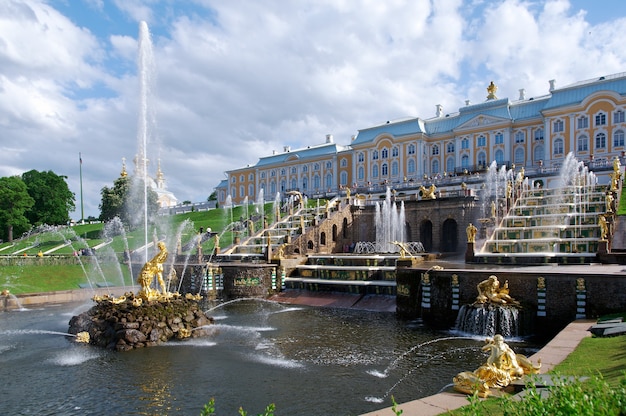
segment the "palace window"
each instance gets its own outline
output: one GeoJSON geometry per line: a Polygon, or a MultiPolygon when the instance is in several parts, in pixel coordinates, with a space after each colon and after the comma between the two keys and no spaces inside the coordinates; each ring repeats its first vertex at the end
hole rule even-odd
{"type": "Polygon", "coordinates": [[[446,149],[447,153],[453,153],[455,151],[455,147],[454,142],[449,142],[447,145],[446,149]]]}
{"type": "Polygon", "coordinates": [[[330,170],[331,168],[332,170],[332,162],[328,161],[327,163],[326,161],[326,169],[330,170]]]}
{"type": "Polygon", "coordinates": [[[293,174],[297,174],[297,167],[292,167],[291,169],[291,173],[293,174]]]}
{"type": "Polygon", "coordinates": [[[410,144],[408,147],[407,153],[410,155],[415,154],[416,152],[416,146],[414,144],[410,144]]]}
{"type": "Polygon", "coordinates": [[[392,150],[392,157],[398,157],[399,155],[399,151],[398,147],[393,147],[392,150]]]}
{"type": "Polygon", "coordinates": [[[583,129],[588,128],[589,121],[587,116],[582,116],[577,119],[577,128],[579,129],[583,129]]]}
{"type": "Polygon", "coordinates": [[[408,161],[407,170],[409,174],[415,173],[416,169],[416,165],[415,160],[411,159],[408,161]]]}
{"type": "Polygon", "coordinates": [[[347,172],[343,171],[340,174],[340,185],[344,186],[347,185],[348,180],[348,176],[347,172]]]}
{"type": "Polygon", "coordinates": [[[315,175],[313,178],[314,184],[314,188],[315,190],[319,190],[321,186],[321,179],[319,175],[315,175]]]}
{"type": "Polygon", "coordinates": [[[358,155],[358,162],[364,162],[364,153],[360,152],[358,155]]]}
{"type": "Polygon", "coordinates": [[[364,180],[364,169],[361,165],[358,169],[357,174],[358,180],[364,180]]]}
{"type": "Polygon", "coordinates": [[[606,125],[606,114],[602,112],[600,113],[598,113],[595,117],[595,125],[597,126],[606,125]]]}
{"type": "Polygon", "coordinates": [[[524,143],[525,141],[525,133],[521,131],[519,131],[515,133],[515,143],[524,143]]]}
{"type": "Polygon", "coordinates": [[[271,178],[272,177],[275,177],[276,175],[276,171],[274,170],[273,169],[270,173],[271,178]]]}
{"type": "Polygon", "coordinates": [[[248,187],[248,195],[253,196],[254,194],[254,185],[250,184],[248,187]]]}
{"type": "Polygon", "coordinates": [[[580,152],[585,152],[589,150],[588,137],[584,135],[578,137],[577,142],[577,151],[580,152]]]}
{"type": "Polygon", "coordinates": [[[249,181],[253,181],[254,179],[254,174],[252,173],[250,173],[248,177],[248,178],[249,181]]]}
{"type": "Polygon", "coordinates": [[[504,140],[503,139],[503,134],[499,132],[495,134],[495,144],[503,144],[504,140]]]}
{"type": "Polygon", "coordinates": [[[396,161],[395,160],[392,164],[392,176],[398,176],[399,171],[398,162],[396,161]]]}
{"type": "Polygon", "coordinates": [[[446,170],[449,174],[450,173],[454,172],[455,166],[455,162],[453,157],[449,157],[446,161],[446,170]]]}
{"type": "Polygon", "coordinates": [[[439,155],[439,147],[438,145],[434,145],[432,148],[432,155],[439,155]]]}
{"type": "Polygon", "coordinates": [[[625,143],[624,135],[624,131],[622,130],[618,130],[614,133],[613,138],[613,146],[616,147],[624,147],[625,143]]]}
{"type": "Polygon", "coordinates": [[[379,169],[377,165],[373,165],[372,170],[372,177],[374,178],[378,178],[379,169]]]}
{"type": "Polygon", "coordinates": [[[467,169],[469,166],[469,156],[467,155],[463,155],[461,158],[461,166],[463,169],[467,169]]]}
{"type": "Polygon", "coordinates": [[[280,188],[281,192],[285,192],[286,190],[286,183],[283,179],[280,183],[280,188]]]}
{"type": "Polygon", "coordinates": [[[477,158],[477,162],[480,167],[486,167],[486,153],[484,152],[479,152],[477,158]]]}
{"type": "Polygon", "coordinates": [[[307,171],[308,173],[308,167],[309,166],[306,165],[302,166],[302,172],[306,173],[307,171]]]}
{"type": "Polygon", "coordinates": [[[347,167],[348,163],[346,159],[345,158],[341,160],[341,167],[347,167]]]}
{"type": "Polygon", "coordinates": [[[544,140],[544,134],[543,129],[539,128],[541,129],[536,129],[534,133],[534,140],[536,141],[540,141],[544,140]]]}
{"type": "Polygon", "coordinates": [[[562,120],[555,120],[553,124],[553,132],[556,133],[563,132],[564,128],[564,124],[562,120]]]}
{"type": "Polygon", "coordinates": [[[331,188],[333,187],[333,178],[332,174],[327,174],[326,177],[326,187],[331,188]]]}
{"type": "Polygon", "coordinates": [[[283,176],[287,175],[286,174],[286,169],[282,168],[280,171],[280,175],[283,176]]]}
{"type": "Polygon", "coordinates": [[[388,150],[389,149],[385,148],[383,150],[382,148],[381,154],[381,158],[383,159],[387,159],[388,157],[388,150]]]}
{"type": "Polygon", "coordinates": [[[523,164],[525,161],[525,154],[524,149],[523,147],[519,147],[515,150],[514,157],[514,163],[519,164],[523,164]]]}
{"type": "Polygon", "coordinates": [[[542,146],[536,146],[534,150],[534,161],[537,162],[541,161],[545,159],[545,154],[544,147],[542,146]]]}
{"type": "Polygon", "coordinates": [[[231,178],[231,183],[236,183],[236,178],[237,177],[233,176],[231,178]]]}
{"type": "Polygon", "coordinates": [[[595,137],[595,148],[598,149],[602,149],[606,148],[606,135],[603,133],[598,133],[595,137]]]}
{"type": "Polygon", "coordinates": [[[240,177],[240,182],[244,182],[245,178],[244,180],[244,176],[243,173],[240,177]]]}
{"type": "Polygon", "coordinates": [[[560,139],[556,139],[553,144],[553,153],[556,155],[562,155],[564,152],[564,146],[563,139],[559,138],[560,139]]]}
{"type": "Polygon", "coordinates": [[[239,193],[240,195],[238,196],[243,197],[245,196],[245,193],[244,186],[240,186],[239,189],[239,193]]]}
{"type": "Polygon", "coordinates": [[[469,149],[469,140],[466,138],[464,138],[461,142],[461,149],[469,149]]]}
{"type": "Polygon", "coordinates": [[[291,181],[291,189],[296,189],[297,187],[297,181],[294,177],[291,181]]]}
{"type": "Polygon", "coordinates": [[[498,149],[495,153],[495,160],[498,165],[502,165],[504,161],[504,152],[500,149],[498,149]]]}
{"type": "Polygon", "coordinates": [[[435,174],[439,173],[439,161],[436,159],[435,158],[432,162],[432,173],[435,174]]]}
{"type": "Polygon", "coordinates": [[[377,160],[379,159],[379,155],[378,150],[374,150],[372,153],[372,158],[373,160],[377,160]]]}
{"type": "Polygon", "coordinates": [[[319,171],[320,169],[320,165],[319,163],[315,163],[314,166],[314,171],[319,171]]]}
{"type": "Polygon", "coordinates": [[[614,120],[613,121],[614,124],[619,123],[624,123],[625,119],[625,112],[622,110],[618,110],[614,112],[613,117],[614,120]]]}
{"type": "Polygon", "coordinates": [[[480,147],[485,147],[486,145],[486,137],[482,135],[477,138],[477,146],[480,147]]]}
{"type": "Polygon", "coordinates": [[[308,177],[303,177],[302,182],[302,187],[305,192],[308,188],[308,177]]]}
{"type": "Polygon", "coordinates": [[[388,167],[387,163],[383,163],[383,164],[381,168],[382,176],[387,176],[388,174],[388,167]]]}

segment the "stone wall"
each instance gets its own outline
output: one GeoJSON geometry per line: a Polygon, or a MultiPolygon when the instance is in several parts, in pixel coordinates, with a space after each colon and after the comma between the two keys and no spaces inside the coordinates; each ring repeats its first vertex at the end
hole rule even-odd
{"type": "Polygon", "coordinates": [[[428,307],[422,307],[423,291],[425,287],[421,283],[421,276],[424,270],[412,269],[399,269],[397,275],[398,294],[397,299],[397,308],[399,316],[411,319],[420,317],[431,326],[448,329],[453,328],[458,312],[453,306],[452,276],[457,275],[459,294],[458,305],[469,304],[474,302],[478,293],[476,285],[495,273],[502,285],[508,279],[510,295],[521,303],[529,321],[527,325],[530,331],[539,334],[553,334],[575,319],[582,318],[594,319],[606,314],[622,312],[626,303],[626,279],[618,275],[597,275],[572,268],[571,273],[564,270],[556,272],[538,273],[534,271],[478,270],[429,270],[430,282],[429,290],[430,300],[428,307]],[[544,278],[545,286],[545,314],[539,314],[539,299],[538,278],[544,278]]]}

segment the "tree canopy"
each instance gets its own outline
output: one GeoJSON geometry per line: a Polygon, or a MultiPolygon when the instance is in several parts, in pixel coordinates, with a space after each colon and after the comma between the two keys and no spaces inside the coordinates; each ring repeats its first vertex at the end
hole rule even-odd
{"type": "MultiPolygon", "coordinates": [[[[101,212],[100,218],[103,222],[110,220],[117,216],[130,228],[134,229],[143,223],[144,205],[143,181],[139,179],[133,179],[127,176],[122,176],[115,180],[112,188],[104,186],[101,191],[102,199],[99,207],[101,212]]],[[[149,186],[147,189],[148,220],[150,221],[157,214],[158,208],[158,196],[149,186]]]]}
{"type": "Polygon", "coordinates": [[[19,235],[29,230],[31,226],[25,214],[34,204],[34,199],[29,195],[27,187],[23,180],[18,176],[4,177],[0,178],[0,237],[12,242],[14,234],[19,235]]]}
{"type": "Polygon", "coordinates": [[[55,225],[67,224],[70,220],[69,213],[75,209],[75,195],[70,190],[66,182],[67,177],[58,175],[51,171],[42,171],[32,170],[22,174],[22,179],[26,186],[29,194],[35,203],[24,213],[31,225],[40,225],[42,224],[55,225]]]}

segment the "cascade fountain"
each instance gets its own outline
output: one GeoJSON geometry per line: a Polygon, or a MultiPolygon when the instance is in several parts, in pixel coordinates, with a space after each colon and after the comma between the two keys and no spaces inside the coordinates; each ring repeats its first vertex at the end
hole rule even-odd
{"type": "Polygon", "coordinates": [[[396,202],[392,200],[392,193],[389,186],[386,191],[385,200],[381,203],[377,202],[375,214],[376,240],[376,252],[383,253],[396,252],[400,249],[391,242],[397,241],[402,243],[406,241],[405,222],[405,214],[403,200],[398,208],[396,202]]]}
{"type": "Polygon", "coordinates": [[[520,317],[521,307],[519,303],[509,295],[508,281],[501,286],[497,276],[491,275],[488,279],[484,280],[477,285],[478,295],[474,303],[467,305],[462,305],[459,311],[456,322],[455,329],[461,332],[492,337],[497,333],[507,337],[514,337],[522,335],[520,325],[520,317]]]}

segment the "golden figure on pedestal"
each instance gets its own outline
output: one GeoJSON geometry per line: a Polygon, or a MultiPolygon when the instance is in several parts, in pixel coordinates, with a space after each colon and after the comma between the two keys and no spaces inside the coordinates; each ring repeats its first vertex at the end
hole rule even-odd
{"type": "Polygon", "coordinates": [[[163,277],[163,263],[167,260],[168,252],[164,242],[159,242],[157,245],[159,251],[152,259],[145,263],[138,277],[138,282],[141,287],[138,296],[147,301],[157,300],[161,297],[168,297],[168,292],[163,277]],[[161,292],[157,289],[152,289],[151,284],[156,276],[161,292]]]}
{"type": "Polygon", "coordinates": [[[485,397],[489,395],[491,388],[500,388],[508,386],[513,380],[518,379],[528,374],[537,374],[541,366],[540,360],[536,366],[528,358],[521,354],[517,354],[504,342],[504,338],[500,335],[495,335],[492,339],[487,337],[485,346],[482,347],[482,351],[489,351],[490,355],[485,364],[481,365],[477,370],[461,372],[457,376],[453,378],[454,388],[458,391],[469,394],[477,393],[479,397],[485,397]]]}
{"type": "Polygon", "coordinates": [[[504,285],[501,287],[496,275],[491,275],[488,279],[484,280],[477,285],[477,287],[479,294],[476,299],[474,305],[478,304],[491,303],[503,305],[509,305],[520,306],[519,302],[512,298],[509,294],[508,281],[505,281],[504,285]]]}

